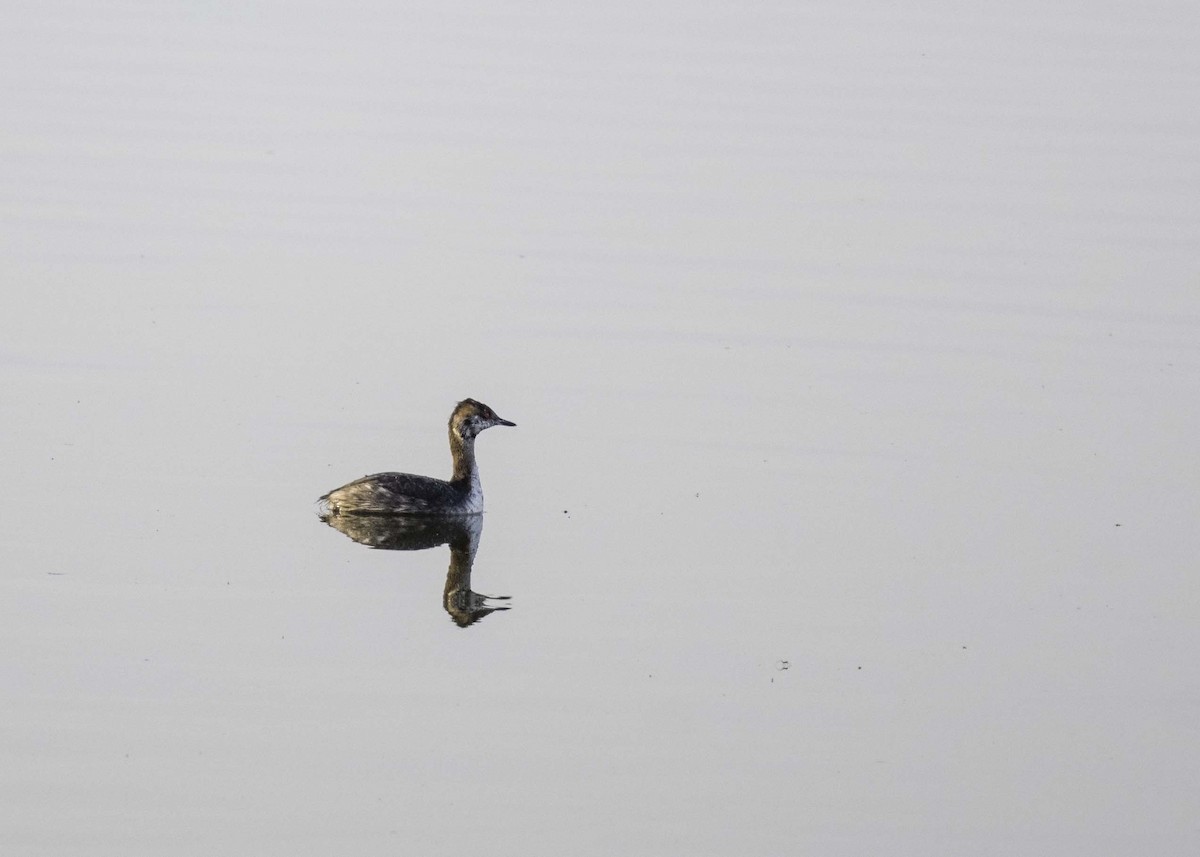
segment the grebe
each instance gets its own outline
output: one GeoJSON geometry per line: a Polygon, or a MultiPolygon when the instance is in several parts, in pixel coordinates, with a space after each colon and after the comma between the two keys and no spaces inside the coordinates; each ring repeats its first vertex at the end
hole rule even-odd
{"type": "Polygon", "coordinates": [[[468,398],[458,403],[449,419],[449,439],[453,462],[453,475],[449,481],[418,475],[390,472],[365,476],[323,495],[320,499],[330,515],[348,514],[471,515],[481,513],[484,507],[480,478],[474,452],[475,437],[483,430],[493,426],[516,426],[513,422],[500,418],[489,406],[468,398]]]}

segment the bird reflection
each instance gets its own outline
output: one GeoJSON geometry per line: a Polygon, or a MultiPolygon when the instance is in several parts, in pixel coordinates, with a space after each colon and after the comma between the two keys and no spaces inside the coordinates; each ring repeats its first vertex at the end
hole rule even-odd
{"type": "Polygon", "coordinates": [[[324,515],[320,519],[356,542],[375,549],[392,550],[424,550],[448,544],[450,549],[450,562],[443,595],[443,607],[457,625],[465,628],[479,621],[491,613],[510,609],[503,605],[493,605],[488,602],[509,600],[507,596],[485,596],[471,590],[471,575],[482,532],[483,516],[478,514],[451,518],[400,516],[343,515],[324,515]]]}

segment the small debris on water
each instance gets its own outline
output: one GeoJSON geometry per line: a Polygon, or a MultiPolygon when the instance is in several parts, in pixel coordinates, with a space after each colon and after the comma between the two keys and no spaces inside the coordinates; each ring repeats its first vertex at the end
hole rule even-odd
{"type": "Polygon", "coordinates": [[[776,667],[778,671],[784,671],[790,669],[790,662],[786,660],[781,660],[777,662],[776,667]]]}

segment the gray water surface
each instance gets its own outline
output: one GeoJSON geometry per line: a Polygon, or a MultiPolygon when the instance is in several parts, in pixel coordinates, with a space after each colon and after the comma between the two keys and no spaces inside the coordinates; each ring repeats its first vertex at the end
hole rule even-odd
{"type": "Polygon", "coordinates": [[[1053,11],[1041,4],[591,4],[252,4],[235,8],[55,3],[13,9],[1,34],[0,423],[5,491],[0,492],[0,851],[20,855],[339,854],[1187,854],[1200,848],[1200,589],[1197,578],[1200,453],[1200,128],[1196,9],[1186,3],[1053,11]],[[519,424],[478,440],[488,512],[476,529],[432,534],[366,533],[376,550],[319,520],[315,497],[369,471],[450,474],[444,420],[469,395],[519,424]]]}

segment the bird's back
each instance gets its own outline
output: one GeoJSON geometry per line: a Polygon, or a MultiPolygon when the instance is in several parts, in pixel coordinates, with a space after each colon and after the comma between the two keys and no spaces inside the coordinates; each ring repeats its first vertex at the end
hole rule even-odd
{"type": "Polygon", "coordinates": [[[320,500],[326,504],[332,513],[383,514],[445,514],[468,510],[461,508],[467,500],[468,486],[459,487],[453,483],[430,477],[403,473],[390,472],[369,475],[353,481],[322,496],[320,500]]]}

